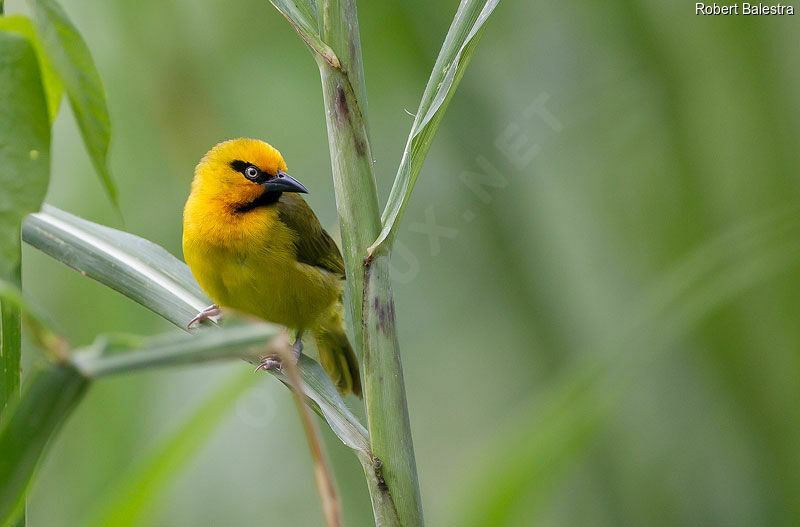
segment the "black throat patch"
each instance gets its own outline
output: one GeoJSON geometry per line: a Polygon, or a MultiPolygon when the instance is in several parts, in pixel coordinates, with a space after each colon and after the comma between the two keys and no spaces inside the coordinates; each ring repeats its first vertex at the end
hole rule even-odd
{"type": "Polygon", "coordinates": [[[251,202],[243,204],[236,208],[236,212],[243,213],[258,207],[271,205],[276,203],[280,198],[283,192],[265,191],[261,195],[251,202]]]}

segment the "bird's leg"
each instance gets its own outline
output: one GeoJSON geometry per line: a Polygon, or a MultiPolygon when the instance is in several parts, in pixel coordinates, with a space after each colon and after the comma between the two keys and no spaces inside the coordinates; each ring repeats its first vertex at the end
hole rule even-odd
{"type": "MultiPolygon", "coordinates": [[[[282,370],[283,362],[282,358],[278,355],[273,354],[263,358],[261,363],[255,368],[254,373],[260,370],[267,370],[276,369],[280,372],[282,370]]],[[[302,331],[298,331],[294,343],[291,348],[291,358],[295,364],[298,362],[303,349],[302,336],[302,331]]]]}
{"type": "Polygon", "coordinates": [[[298,362],[303,350],[302,334],[302,330],[298,330],[297,335],[296,333],[296,338],[292,347],[292,357],[296,365],[297,361],[298,362]]]}
{"type": "Polygon", "coordinates": [[[217,304],[212,304],[199,312],[187,325],[187,329],[196,323],[214,317],[221,315],[221,310],[217,304]]]}

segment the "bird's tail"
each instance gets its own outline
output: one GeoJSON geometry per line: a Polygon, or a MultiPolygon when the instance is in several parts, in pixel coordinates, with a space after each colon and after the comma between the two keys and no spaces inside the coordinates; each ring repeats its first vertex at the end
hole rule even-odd
{"type": "Polygon", "coordinates": [[[313,331],[313,335],[317,345],[320,362],[336,386],[338,390],[343,396],[352,393],[361,398],[362,392],[358,359],[351,346],[345,333],[341,316],[337,313],[325,324],[313,331]]]}

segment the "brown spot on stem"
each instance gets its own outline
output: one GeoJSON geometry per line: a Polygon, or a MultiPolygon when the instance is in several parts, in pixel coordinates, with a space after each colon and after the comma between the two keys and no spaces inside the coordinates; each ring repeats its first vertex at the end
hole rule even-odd
{"type": "Polygon", "coordinates": [[[388,302],[387,309],[388,321],[394,328],[395,324],[395,309],[393,300],[389,299],[391,300],[388,302]]]}
{"type": "Polygon", "coordinates": [[[377,320],[376,321],[376,331],[383,331],[386,325],[387,319],[387,313],[385,307],[381,303],[379,298],[375,296],[373,305],[377,320]]]}
{"type": "Polygon", "coordinates": [[[382,473],[383,463],[379,458],[373,456],[374,471],[378,484],[378,488],[382,491],[388,491],[388,486],[382,473]]]}
{"type": "Polygon", "coordinates": [[[364,140],[357,136],[354,130],[354,144],[356,153],[359,157],[363,157],[366,153],[366,144],[364,140]]]}
{"type": "MultiPolygon", "coordinates": [[[[359,131],[354,124],[350,114],[350,107],[344,87],[341,85],[337,85],[336,100],[336,112],[340,119],[346,122],[351,131],[354,144],[354,150],[358,157],[364,157],[367,152],[367,147],[366,140],[362,138],[359,131]]],[[[357,105],[355,110],[358,111],[357,105]]]]}
{"type": "Polygon", "coordinates": [[[346,95],[344,90],[341,85],[337,85],[337,110],[340,115],[345,118],[349,120],[349,108],[346,95]]]}

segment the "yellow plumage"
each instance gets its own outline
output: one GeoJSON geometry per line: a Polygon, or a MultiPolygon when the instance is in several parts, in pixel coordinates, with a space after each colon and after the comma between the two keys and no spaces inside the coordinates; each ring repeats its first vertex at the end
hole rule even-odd
{"type": "Polygon", "coordinates": [[[204,156],[196,168],[190,195],[185,206],[183,228],[183,250],[186,261],[199,284],[218,305],[231,307],[298,330],[310,330],[315,338],[322,364],[342,393],[361,394],[358,363],[343,329],[341,297],[344,268],[340,252],[307,204],[296,192],[304,192],[305,188],[285,173],[287,168],[279,152],[267,143],[252,139],[237,139],[218,144],[204,156]]]}

